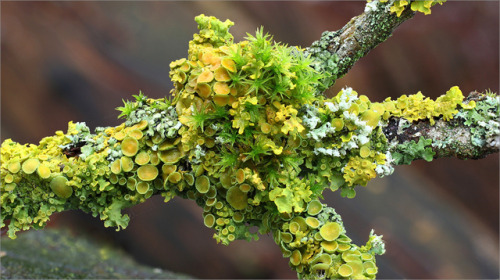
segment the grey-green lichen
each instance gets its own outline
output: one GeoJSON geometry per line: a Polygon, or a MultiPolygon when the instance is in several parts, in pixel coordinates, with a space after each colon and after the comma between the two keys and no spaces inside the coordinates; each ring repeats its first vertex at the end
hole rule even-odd
{"type": "Polygon", "coordinates": [[[327,89],[333,85],[338,77],[337,76],[338,70],[339,72],[338,63],[339,57],[334,53],[328,50],[328,48],[334,39],[338,37],[339,32],[324,31],[319,40],[312,43],[306,50],[304,55],[309,56],[313,59],[313,63],[311,63],[311,67],[320,73],[328,73],[328,76],[326,76],[322,79],[322,83],[319,89],[321,92],[327,89]]]}
{"type": "Polygon", "coordinates": [[[336,80],[346,74],[351,67],[371,50],[391,36],[393,30],[403,22],[413,16],[415,12],[421,12],[425,14],[430,14],[430,8],[436,4],[441,4],[446,1],[419,1],[369,0],[365,7],[365,13],[359,16],[355,17],[347,24],[339,30],[335,31],[324,31],[319,40],[312,43],[310,47],[306,49],[305,54],[313,60],[311,67],[321,73],[325,74],[318,86],[319,91],[324,91],[334,84],[336,80]]]}
{"type": "Polygon", "coordinates": [[[276,242],[300,278],[374,278],[377,272],[375,255],[385,252],[381,238],[371,233],[365,246],[354,245],[347,235],[340,216],[330,207],[319,203],[324,189],[339,190],[342,196],[354,198],[356,185],[365,186],[372,178],[392,174],[394,161],[399,163],[405,154],[417,154],[426,157],[428,140],[397,148],[402,157],[390,153],[393,147],[382,130],[395,118],[404,119],[408,122],[452,119],[459,109],[472,110],[476,103],[464,103],[461,91],[456,86],[434,101],[417,94],[377,103],[349,88],[344,88],[336,96],[327,99],[318,93],[325,79],[312,58],[299,49],[273,42],[271,36],[260,30],[245,41],[234,43],[229,28],[233,23],[202,15],[196,17],[200,30],[189,44],[188,57],[171,62],[170,77],[174,83],[171,99],[149,99],[141,93],[118,109],[126,121],[117,127],[99,128],[93,134],[84,123],[69,123],[68,133],[58,131],[55,136],[42,139],[39,145],[22,145],[9,139],[3,142],[1,148],[1,224],[10,219],[8,234],[13,239],[17,231],[44,226],[52,213],[72,209],[80,209],[100,217],[106,226],[126,228],[130,217],[121,213],[122,209],[142,202],[154,194],[162,195],[166,202],[177,196],[195,201],[203,210],[204,225],[215,230],[214,238],[223,245],[239,239],[251,241],[259,237],[248,229],[256,226],[260,235],[272,232],[276,242]]]}
{"type": "Polygon", "coordinates": [[[500,97],[490,92],[488,92],[482,96],[480,102],[471,110],[463,110],[457,113],[456,118],[463,120],[465,125],[470,127],[471,135],[471,143],[478,147],[488,146],[491,147],[496,147],[500,146],[500,125],[499,121],[500,109],[500,97]]]}

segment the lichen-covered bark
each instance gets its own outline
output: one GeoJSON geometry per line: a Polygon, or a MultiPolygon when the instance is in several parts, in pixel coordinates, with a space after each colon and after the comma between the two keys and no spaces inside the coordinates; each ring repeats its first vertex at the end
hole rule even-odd
{"type": "Polygon", "coordinates": [[[397,141],[402,144],[413,140],[414,141],[418,142],[419,138],[422,137],[428,139],[432,139],[432,142],[438,142],[448,141],[449,145],[437,146],[433,146],[432,149],[435,154],[433,158],[454,157],[461,159],[481,159],[492,153],[497,153],[499,150],[498,146],[489,145],[479,146],[472,145],[471,135],[472,136],[471,130],[472,128],[465,125],[463,120],[458,120],[448,121],[438,120],[435,125],[430,125],[429,121],[422,121],[414,124],[409,127],[396,136],[397,141]]]}
{"type": "Polygon", "coordinates": [[[374,1],[366,13],[353,19],[338,32],[327,32],[308,51],[313,61],[299,50],[275,43],[261,31],[244,42],[235,43],[228,30],[232,23],[201,15],[197,19],[200,31],[189,44],[189,56],[171,63],[170,77],[174,83],[173,100],[146,98],[142,93],[119,109],[127,121],[118,127],[98,128],[93,134],[84,123],[70,124],[67,133],[59,132],[42,140],[39,145],[23,145],[8,139],[2,143],[1,194],[2,214],[0,224],[10,219],[8,235],[13,238],[18,230],[43,227],[52,213],[76,208],[100,216],[106,226],[125,227],[130,219],[120,211],[157,194],[164,196],[166,202],[176,196],[193,200],[204,209],[203,220],[206,226],[214,229],[216,241],[227,245],[237,239],[252,240],[258,237],[248,229],[255,225],[261,234],[270,233],[300,278],[374,278],[377,272],[375,257],[385,251],[380,237],[372,233],[365,246],[352,244],[336,211],[318,201],[327,187],[349,198],[356,196],[355,186],[364,185],[377,176],[391,175],[394,165],[407,164],[416,159],[430,160],[438,156],[481,157],[482,147],[490,146],[498,149],[498,96],[483,93],[464,101],[462,93],[456,86],[434,101],[419,93],[377,103],[349,88],[342,89],[334,98],[324,98],[319,92],[347,72],[355,62],[388,37],[397,26],[412,16],[412,11],[403,9],[399,17],[389,13],[389,5],[374,1]],[[459,132],[461,124],[470,128],[470,133],[459,132]],[[444,120],[452,132],[442,132],[444,120]],[[460,154],[449,151],[463,149],[460,154]]]}
{"type": "MultiPolygon", "coordinates": [[[[432,152],[432,158],[449,157],[456,157],[460,159],[478,159],[483,158],[492,153],[498,152],[498,136],[495,116],[498,116],[498,111],[492,112],[492,108],[489,113],[494,115],[489,117],[483,116],[490,122],[487,126],[484,120],[468,121],[466,117],[473,117],[473,115],[464,113],[453,120],[437,120],[435,124],[427,119],[404,123],[406,120],[398,118],[392,118],[384,129],[385,136],[392,142],[392,151],[407,156],[406,163],[416,159],[431,159],[430,155],[432,152]],[[425,149],[411,156],[407,153],[408,145],[418,144],[420,138],[425,139],[430,143],[421,142],[420,147],[429,146],[426,155],[422,154],[425,149]]],[[[374,0],[362,14],[352,18],[347,24],[337,31],[327,31],[323,33],[320,39],[312,44],[306,51],[314,60],[313,67],[318,71],[326,75],[319,86],[319,90],[323,91],[333,85],[337,79],[345,75],[356,62],[370,51],[390,37],[393,31],[401,24],[415,15],[415,8],[408,5],[398,8],[398,14],[390,11],[397,4],[392,1],[379,2],[374,0]]],[[[467,100],[471,101],[482,101],[487,97],[476,92],[471,94],[467,100]]],[[[434,3],[428,3],[430,8],[434,3]]],[[[484,112],[480,109],[479,114],[484,112]]]]}
{"type": "MultiPolygon", "coordinates": [[[[338,32],[338,37],[333,39],[327,49],[332,53],[336,53],[339,58],[339,72],[337,75],[340,77],[347,73],[357,60],[364,56],[371,50],[390,37],[395,28],[405,21],[413,17],[414,12],[407,8],[400,17],[385,11],[364,13],[355,17],[342,28],[338,32]]],[[[381,5],[380,9],[385,9],[385,6],[381,5]]]]}
{"type": "Polygon", "coordinates": [[[383,130],[384,134],[392,144],[392,152],[396,152],[404,154],[413,158],[412,160],[421,159],[425,159],[422,148],[428,149],[428,153],[432,153],[432,158],[453,157],[461,159],[481,159],[488,155],[499,151],[500,138],[499,131],[499,123],[498,96],[486,95],[475,92],[471,92],[465,102],[475,101],[477,105],[473,110],[466,110],[462,109],[455,115],[453,119],[446,121],[442,119],[436,120],[433,125],[428,119],[412,122],[408,122],[401,118],[392,118],[383,130]],[[412,151],[407,147],[413,143],[418,143],[422,139],[426,139],[428,143],[422,143],[421,152],[411,156],[407,154],[412,151]]]}
{"type": "Polygon", "coordinates": [[[328,77],[324,80],[326,88],[332,85],[339,78],[346,74],[355,63],[378,45],[390,37],[392,33],[400,24],[413,17],[415,13],[409,7],[405,8],[399,17],[395,14],[388,11],[392,3],[377,3],[377,11],[368,11],[358,16],[354,17],[344,26],[339,30],[331,32],[327,31],[323,33],[321,39],[313,43],[307,50],[316,61],[316,69],[328,75],[328,77]]]}

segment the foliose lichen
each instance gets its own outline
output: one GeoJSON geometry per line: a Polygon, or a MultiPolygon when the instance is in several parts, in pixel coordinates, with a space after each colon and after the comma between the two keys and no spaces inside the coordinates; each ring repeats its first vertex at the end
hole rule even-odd
{"type": "Polygon", "coordinates": [[[499,118],[500,110],[500,97],[490,92],[486,92],[481,98],[481,102],[477,102],[477,105],[471,110],[463,110],[457,113],[455,117],[464,121],[464,125],[471,127],[471,143],[474,145],[479,147],[484,146],[496,147],[500,146],[500,122],[499,118]]]}
{"type": "MultiPolygon", "coordinates": [[[[58,130],[55,136],[42,139],[38,145],[22,145],[9,139],[1,144],[1,227],[10,219],[8,234],[13,239],[17,231],[44,227],[52,213],[72,209],[80,209],[100,217],[106,226],[126,228],[130,217],[121,213],[122,209],[142,202],[154,194],[161,194],[166,202],[177,196],[195,201],[203,210],[204,225],[215,230],[214,238],[224,245],[238,239],[251,240],[259,238],[249,228],[257,227],[260,234],[272,232],[276,242],[300,278],[374,278],[378,272],[374,256],[385,252],[381,238],[371,233],[366,246],[356,246],[348,236],[341,219],[334,209],[320,202],[324,188],[340,191],[342,196],[354,197],[356,185],[365,186],[372,178],[392,174],[394,160],[398,164],[412,160],[390,152],[390,146],[382,130],[392,117],[405,118],[409,121],[453,118],[458,106],[470,111],[476,105],[471,102],[464,104],[458,88],[454,88],[434,102],[417,94],[377,103],[349,88],[344,88],[335,97],[327,99],[318,92],[325,78],[318,70],[311,56],[300,49],[277,43],[261,29],[241,42],[235,44],[229,30],[233,23],[201,15],[196,18],[200,31],[189,44],[188,57],[171,62],[170,77],[174,84],[172,99],[149,99],[141,93],[118,109],[126,122],[116,127],[98,128],[93,134],[84,123],[70,123],[67,133],[58,130]]],[[[428,154],[428,139],[400,149],[401,154],[428,154]]],[[[484,122],[491,127],[490,120],[480,119],[472,111],[460,114],[471,123],[484,122]]],[[[488,115],[492,108],[477,106],[488,115]]],[[[334,58],[325,56],[334,68],[334,58]]]]}
{"type": "Polygon", "coordinates": [[[428,119],[432,126],[435,122],[434,118],[439,117],[446,121],[453,119],[453,116],[458,113],[460,108],[472,109],[476,106],[475,101],[463,102],[464,97],[460,89],[456,85],[447,91],[446,94],[439,97],[434,101],[429,98],[424,96],[421,92],[409,96],[403,95],[393,102],[389,97],[384,102],[385,112],[384,119],[388,119],[390,117],[402,117],[411,122],[421,120],[428,119]]]}
{"type": "Polygon", "coordinates": [[[431,139],[426,139],[421,136],[418,142],[416,142],[413,140],[400,145],[392,152],[392,156],[394,160],[394,164],[399,165],[405,164],[406,165],[410,164],[413,160],[418,159],[423,159],[427,161],[432,161],[433,157],[435,154],[431,147],[432,141],[431,139]]]}
{"type": "Polygon", "coordinates": [[[412,11],[424,13],[426,15],[431,14],[431,7],[437,4],[442,5],[447,0],[432,0],[424,1],[416,0],[418,1],[404,0],[367,0],[367,4],[365,8],[365,12],[369,12],[376,11],[378,2],[383,3],[390,3],[387,7],[391,13],[395,13],[398,17],[402,15],[403,10],[407,8],[409,4],[412,11]]]}

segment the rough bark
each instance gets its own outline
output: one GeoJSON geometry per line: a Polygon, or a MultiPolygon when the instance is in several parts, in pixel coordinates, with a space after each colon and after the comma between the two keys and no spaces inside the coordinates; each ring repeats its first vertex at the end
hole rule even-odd
{"type": "Polygon", "coordinates": [[[433,140],[433,142],[438,142],[447,139],[452,140],[449,145],[438,147],[431,147],[435,154],[434,158],[451,157],[455,157],[461,159],[481,159],[493,153],[497,153],[499,150],[498,146],[488,145],[480,146],[476,146],[471,143],[471,127],[466,126],[463,121],[459,120],[446,121],[438,120],[433,126],[427,121],[423,121],[413,124],[408,128],[403,130],[401,134],[391,135],[396,138],[398,143],[402,144],[406,142],[413,141],[418,142],[420,137],[433,140]]]}
{"type": "MultiPolygon", "coordinates": [[[[385,3],[377,3],[377,11],[367,11],[351,19],[347,24],[337,31],[325,31],[319,40],[313,43],[306,51],[314,60],[314,67],[328,76],[323,81],[323,86],[318,90],[323,91],[334,84],[336,80],[346,74],[354,64],[381,43],[388,39],[399,25],[415,16],[409,4],[399,17],[389,11],[389,6],[393,3],[389,2],[385,3]]],[[[456,157],[460,159],[478,159],[483,158],[492,153],[497,153],[499,150],[498,145],[488,145],[478,146],[471,143],[471,131],[475,127],[464,125],[464,120],[454,120],[448,121],[438,120],[435,125],[431,125],[428,120],[414,123],[398,133],[394,133],[398,130],[398,121],[394,119],[384,131],[389,140],[395,139],[394,144],[403,144],[413,140],[417,142],[420,137],[432,139],[434,143],[448,140],[447,145],[435,146],[431,147],[435,154],[434,158],[447,157],[456,157]]],[[[470,100],[478,100],[478,95],[471,94],[470,100]]]]}
{"type": "MultiPolygon", "coordinates": [[[[448,121],[440,119],[436,120],[435,124],[431,124],[428,120],[417,121],[412,123],[407,127],[401,128],[399,118],[392,118],[387,126],[383,129],[384,134],[393,145],[393,150],[397,150],[398,146],[406,144],[412,141],[418,142],[420,138],[431,139],[433,144],[430,147],[434,153],[433,158],[454,157],[461,159],[481,159],[491,154],[499,152],[500,135],[491,130],[479,130],[477,124],[466,124],[466,120],[460,117],[456,117],[448,121]],[[474,139],[482,139],[481,144],[477,143],[474,139]]],[[[486,96],[476,92],[471,92],[467,98],[468,101],[483,102],[486,96]]],[[[498,111],[494,113],[498,118],[498,111]]],[[[420,156],[414,159],[422,159],[420,156]]],[[[481,112],[480,113],[487,114],[487,112],[481,112]]]]}
{"type": "Polygon", "coordinates": [[[381,43],[388,39],[396,28],[405,21],[412,18],[415,14],[408,6],[399,17],[389,11],[390,3],[378,3],[378,11],[373,11],[365,12],[353,18],[344,26],[339,30],[331,32],[327,31],[323,33],[322,38],[314,43],[306,50],[316,62],[316,68],[329,76],[324,80],[326,88],[332,85],[339,78],[346,74],[354,64],[381,43]]]}

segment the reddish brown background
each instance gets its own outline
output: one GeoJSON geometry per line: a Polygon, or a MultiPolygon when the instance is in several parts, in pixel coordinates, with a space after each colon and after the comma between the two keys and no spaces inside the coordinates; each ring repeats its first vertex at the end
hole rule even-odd
{"type": "MultiPolygon", "coordinates": [[[[352,17],[363,11],[364,2],[202,2],[1,2],[1,139],[11,138],[22,143],[37,143],[41,138],[66,129],[68,121],[86,121],[90,127],[118,125],[116,107],[141,89],[148,96],[156,98],[168,95],[172,86],[168,78],[168,65],[170,61],[186,56],[188,42],[197,28],[192,18],[201,13],[232,20],[237,24],[231,29],[237,42],[261,25],[278,40],[293,45],[308,46],[321,35],[323,30],[337,30],[352,17]]],[[[356,199],[343,199],[336,193],[326,193],[324,200],[342,215],[350,235],[359,244],[365,242],[371,227],[386,237],[388,253],[377,260],[380,267],[379,278],[498,278],[499,190],[499,169],[498,154],[479,161],[465,161],[445,159],[397,167],[394,175],[371,182],[366,189],[360,187],[356,199]]],[[[398,28],[391,38],[355,65],[352,70],[333,87],[331,94],[348,85],[375,101],[421,91],[427,96],[437,97],[456,84],[465,92],[488,89],[499,92],[499,2],[465,2],[451,2],[435,7],[429,16],[418,15],[398,28]]],[[[235,242],[229,246],[216,245],[211,231],[203,226],[201,212],[192,202],[176,200],[165,205],[159,197],[128,210],[132,220],[128,229],[120,232],[103,228],[101,222],[77,211],[64,213],[54,218],[54,226],[69,227],[77,234],[89,234],[105,242],[111,242],[127,251],[141,262],[202,278],[296,278],[269,236],[263,236],[259,242],[235,242]]]]}

